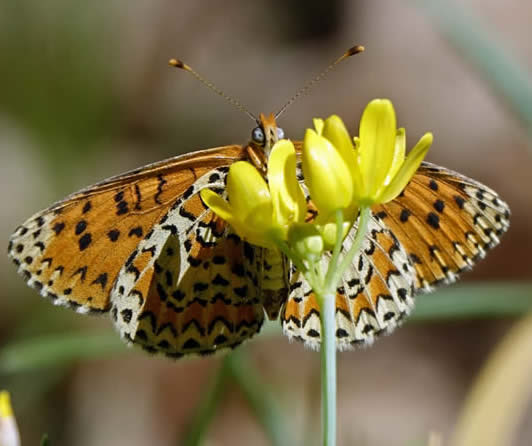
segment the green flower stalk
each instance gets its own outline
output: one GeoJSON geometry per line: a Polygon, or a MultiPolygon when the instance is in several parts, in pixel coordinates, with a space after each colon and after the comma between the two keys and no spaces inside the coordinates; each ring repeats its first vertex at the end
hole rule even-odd
{"type": "Polygon", "coordinates": [[[238,161],[229,170],[227,182],[228,202],[209,189],[201,190],[201,197],[208,207],[231,225],[239,236],[255,245],[279,249],[289,258],[311,286],[318,302],[321,314],[322,397],[323,445],[334,446],[336,439],[336,292],[342,276],[362,246],[371,213],[370,206],[392,200],[404,189],[421,163],[432,142],[432,133],[425,134],[406,157],[405,129],[396,129],[396,118],[392,103],[385,99],[376,99],[368,104],[361,117],[359,137],[351,138],[342,120],[334,115],[325,120],[314,119],[314,129],[306,130],[301,155],[305,183],[318,214],[312,222],[305,222],[307,206],[303,190],[296,177],[296,154],[293,144],[286,140],[279,141],[273,147],[268,161],[267,182],[252,164],[238,161]],[[342,253],[343,240],[357,221],[357,232],[349,251],[342,253]],[[321,260],[326,251],[330,251],[326,271],[322,270],[324,264],[321,260]]]}

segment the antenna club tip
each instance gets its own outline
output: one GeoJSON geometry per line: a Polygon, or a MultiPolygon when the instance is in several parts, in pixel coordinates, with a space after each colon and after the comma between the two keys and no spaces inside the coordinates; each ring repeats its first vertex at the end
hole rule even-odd
{"type": "Polygon", "coordinates": [[[172,66],[177,68],[186,69],[186,64],[185,64],[181,61],[178,59],[173,58],[168,61],[169,66],[172,66]]]}
{"type": "Polygon", "coordinates": [[[365,51],[365,47],[361,45],[355,45],[346,51],[346,57],[348,57],[365,51]]]}

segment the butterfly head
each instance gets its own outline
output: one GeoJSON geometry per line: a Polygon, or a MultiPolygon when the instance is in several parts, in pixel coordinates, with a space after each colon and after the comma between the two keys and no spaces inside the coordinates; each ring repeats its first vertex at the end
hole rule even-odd
{"type": "Polygon", "coordinates": [[[252,131],[252,135],[251,142],[254,146],[262,148],[267,160],[274,144],[279,140],[284,138],[284,133],[283,129],[277,126],[275,118],[273,114],[265,115],[261,113],[257,122],[258,125],[252,131]]]}

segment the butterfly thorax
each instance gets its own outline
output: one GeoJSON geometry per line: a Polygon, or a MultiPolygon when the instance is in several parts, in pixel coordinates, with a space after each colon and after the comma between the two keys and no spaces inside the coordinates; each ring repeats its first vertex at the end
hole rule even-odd
{"type": "Polygon", "coordinates": [[[284,138],[284,132],[276,123],[275,116],[271,113],[267,116],[261,113],[257,122],[257,126],[252,131],[252,137],[250,143],[246,148],[250,160],[261,173],[265,174],[267,169],[268,160],[273,146],[278,140],[284,138]]]}

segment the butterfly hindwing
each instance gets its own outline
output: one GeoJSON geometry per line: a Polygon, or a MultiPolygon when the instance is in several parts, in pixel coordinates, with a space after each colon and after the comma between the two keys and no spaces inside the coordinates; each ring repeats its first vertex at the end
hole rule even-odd
{"type": "Polygon", "coordinates": [[[204,206],[199,196],[199,191],[206,187],[223,194],[226,172],[216,170],[195,182],[190,192],[178,200],[160,222],[154,226],[153,230],[140,244],[123,266],[112,291],[112,316],[122,336],[130,342],[139,344],[149,351],[163,352],[169,356],[176,357],[191,353],[207,354],[223,348],[233,348],[259,331],[263,323],[264,313],[261,298],[262,281],[259,273],[262,260],[261,248],[251,246],[233,233],[228,225],[204,206]]]}
{"type": "Polygon", "coordinates": [[[168,211],[177,198],[185,194],[192,183],[218,166],[226,166],[245,156],[242,146],[226,146],[162,161],[109,179],[74,194],[33,216],[17,229],[9,240],[8,253],[28,283],[57,304],[71,306],[82,312],[107,311],[110,307],[109,295],[120,269],[130,254],[151,229],[168,211]]]}
{"type": "MultiPolygon", "coordinates": [[[[415,293],[420,290],[427,291],[438,282],[451,282],[485,255],[486,251],[498,244],[500,235],[509,228],[509,208],[494,191],[480,183],[455,172],[423,161],[421,166],[403,192],[391,202],[373,207],[367,235],[362,248],[345,274],[336,295],[336,333],[338,349],[343,350],[359,344],[371,343],[377,335],[391,331],[413,307],[415,293]]],[[[281,321],[285,334],[313,348],[320,348],[320,309],[311,288],[301,275],[293,271],[289,296],[281,314],[281,321]]],[[[356,231],[356,223],[344,241],[343,252],[350,247],[356,231]]],[[[313,219],[315,213],[310,202],[309,220],[313,219]]],[[[322,267],[326,268],[329,260],[325,256],[322,267]]],[[[300,170],[297,178],[304,181],[300,170]]],[[[308,193],[302,182],[303,189],[308,193]]]]}
{"type": "MultiPolygon", "coordinates": [[[[342,278],[336,294],[336,327],[337,349],[346,350],[360,344],[371,343],[377,334],[391,331],[413,307],[414,268],[405,251],[388,229],[382,228],[374,218],[369,221],[368,234],[364,241],[360,252],[356,254],[353,262],[342,278]]],[[[301,275],[294,271],[292,276],[290,293],[281,315],[281,321],[284,331],[289,337],[303,341],[308,346],[315,349],[319,348],[320,338],[320,312],[318,304],[309,284],[301,275]]],[[[344,241],[342,249],[344,253],[351,247],[357,228],[355,224],[344,241]]],[[[322,268],[326,268],[330,258],[324,257],[322,261],[322,268]]]]}

